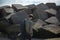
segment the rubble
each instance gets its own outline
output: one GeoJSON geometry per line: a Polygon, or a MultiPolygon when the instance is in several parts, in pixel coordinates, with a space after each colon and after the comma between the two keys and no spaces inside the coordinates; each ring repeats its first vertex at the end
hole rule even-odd
{"type": "MultiPolygon", "coordinates": [[[[34,4],[31,4],[31,5],[26,5],[26,6],[24,6],[20,4],[12,4],[12,7],[7,5],[5,6],[0,7],[0,33],[2,33],[0,34],[1,36],[0,36],[0,39],[1,37],[6,37],[12,39],[13,40],[14,39],[14,40],[17,40],[17,38],[19,38],[19,40],[20,40],[20,37],[22,39],[21,36],[25,35],[25,36],[29,34],[27,34],[25,35],[25,33],[24,32],[26,32],[30,34],[30,36],[33,35],[32,38],[39,38],[40,39],[40,38],[45,38],[44,40],[55,40],[56,37],[56,40],[59,40],[60,37],[60,6],[57,6],[55,3],[46,3],[46,4],[41,3],[41,4],[35,5],[34,4]],[[32,14],[33,16],[31,16],[29,17],[30,14],[32,14]],[[23,32],[24,34],[19,34],[23,32]],[[53,39],[50,39],[50,38],[53,38],[53,39]],[[32,18],[32,20],[30,20],[32,18]],[[26,19],[28,19],[26,20],[26,19]],[[46,38],[48,38],[46,39],[46,38]],[[58,37],[59,37],[59,38],[58,37]],[[14,38],[15,38],[15,39],[14,38]],[[49,38],[49,39],[48,39],[49,38]]],[[[35,40],[35,39],[32,39],[32,40],[35,40]]],[[[3,39],[4,40],[4,38],[3,39]]]]}

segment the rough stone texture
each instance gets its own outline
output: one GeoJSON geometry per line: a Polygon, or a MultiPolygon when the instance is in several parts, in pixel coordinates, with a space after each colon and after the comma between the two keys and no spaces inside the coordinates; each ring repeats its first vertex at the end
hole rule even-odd
{"type": "Polygon", "coordinates": [[[59,22],[60,22],[60,8],[58,11],[57,9],[57,13],[56,16],[59,22]]]}
{"type": "Polygon", "coordinates": [[[0,40],[9,40],[11,39],[0,37],[0,40]]]}
{"type": "Polygon", "coordinates": [[[46,5],[42,3],[38,5],[37,4],[37,8],[41,10],[45,10],[50,8],[46,5]]]}
{"type": "Polygon", "coordinates": [[[54,24],[59,25],[59,22],[57,18],[53,16],[54,17],[51,17],[44,21],[46,21],[46,22],[54,24]]]}
{"type": "Polygon", "coordinates": [[[36,6],[33,4],[29,5],[26,6],[30,9],[34,9],[36,6]]]}
{"type": "Polygon", "coordinates": [[[21,11],[20,11],[15,14],[11,16],[11,21],[12,19],[13,23],[19,24],[23,22],[25,20],[23,19],[28,19],[28,17],[27,13],[23,10],[21,11]]]}
{"type": "Polygon", "coordinates": [[[3,8],[3,15],[6,16],[14,12],[15,11],[11,8],[3,8]]]}
{"type": "Polygon", "coordinates": [[[54,9],[47,9],[49,10],[44,10],[47,12],[53,15],[56,15],[57,11],[54,9]]]}
{"type": "Polygon", "coordinates": [[[33,19],[38,18],[42,20],[46,20],[48,18],[48,14],[42,10],[40,9],[36,9],[33,13],[34,17],[35,18],[33,19]]]}
{"type": "Polygon", "coordinates": [[[45,10],[49,9],[47,5],[46,7],[46,5],[42,3],[42,4],[37,5],[36,7],[37,7],[34,11],[33,13],[34,17],[34,18],[38,18],[42,20],[46,20],[48,17],[47,13],[43,10],[45,10]]]}
{"type": "Polygon", "coordinates": [[[38,29],[39,29],[45,25],[47,24],[43,21],[39,19],[38,19],[33,26],[32,26],[34,30],[38,31],[38,29]]]}
{"type": "Polygon", "coordinates": [[[52,24],[48,25],[47,25],[43,27],[42,28],[46,30],[47,30],[56,34],[60,33],[60,27],[56,25],[52,24]]]}
{"type": "Polygon", "coordinates": [[[46,3],[46,5],[50,8],[56,9],[56,4],[54,3],[46,3]]]}
{"type": "Polygon", "coordinates": [[[20,11],[21,10],[29,8],[28,7],[20,5],[21,4],[12,4],[12,8],[16,11],[20,11]]]}
{"type": "Polygon", "coordinates": [[[50,38],[48,39],[44,39],[47,40],[60,40],[60,38],[50,38]]]}

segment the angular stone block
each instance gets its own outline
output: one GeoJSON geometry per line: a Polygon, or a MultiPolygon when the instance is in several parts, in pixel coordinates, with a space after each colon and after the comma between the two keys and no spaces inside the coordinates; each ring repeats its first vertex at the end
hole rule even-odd
{"type": "Polygon", "coordinates": [[[46,21],[45,19],[46,22],[54,24],[59,25],[59,22],[57,18],[55,17],[52,17],[48,18],[46,21]]]}
{"type": "Polygon", "coordinates": [[[12,8],[16,11],[21,11],[19,10],[27,9],[29,7],[23,6],[20,4],[12,4],[12,8]]]}
{"type": "Polygon", "coordinates": [[[60,40],[60,38],[50,38],[48,39],[43,39],[46,40],[60,40]]]}
{"type": "Polygon", "coordinates": [[[17,11],[14,15],[10,16],[12,17],[10,18],[13,22],[14,23],[18,24],[23,23],[24,19],[28,19],[28,17],[27,13],[23,10],[18,12],[17,11]]]}
{"type": "Polygon", "coordinates": [[[42,3],[40,5],[39,3],[36,7],[41,10],[45,10],[50,8],[46,5],[42,3]]]}
{"type": "Polygon", "coordinates": [[[46,4],[40,3],[42,4],[37,5],[35,10],[33,12],[34,18],[38,18],[42,20],[46,20],[48,18],[48,14],[43,10],[45,10],[49,9],[48,6],[44,5],[46,4]]]}
{"type": "Polygon", "coordinates": [[[36,18],[38,18],[42,20],[46,20],[48,18],[48,14],[44,11],[40,9],[36,9],[33,13],[34,17],[33,15],[34,20],[36,18]]]}
{"type": "Polygon", "coordinates": [[[29,5],[26,6],[30,9],[34,9],[36,6],[33,4],[29,5]]]}
{"type": "Polygon", "coordinates": [[[38,29],[39,29],[45,25],[48,24],[43,21],[39,19],[38,19],[33,26],[32,26],[34,30],[38,31],[38,29]]]}
{"type": "Polygon", "coordinates": [[[3,15],[5,16],[10,14],[14,12],[15,11],[11,8],[3,8],[3,15]]]}
{"type": "Polygon", "coordinates": [[[54,3],[46,3],[46,5],[50,8],[56,9],[56,4],[54,3]]]}
{"type": "Polygon", "coordinates": [[[54,9],[47,9],[49,10],[44,10],[48,13],[54,15],[56,15],[57,11],[54,9]]]}
{"type": "Polygon", "coordinates": [[[55,34],[56,34],[60,33],[60,27],[54,24],[50,24],[50,25],[43,26],[42,28],[51,32],[55,34]]]}

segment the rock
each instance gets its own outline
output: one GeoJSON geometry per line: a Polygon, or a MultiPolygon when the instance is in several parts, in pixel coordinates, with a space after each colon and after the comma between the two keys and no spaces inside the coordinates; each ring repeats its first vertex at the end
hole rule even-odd
{"type": "Polygon", "coordinates": [[[56,4],[54,3],[46,3],[46,5],[50,8],[56,9],[56,4]]]}
{"type": "Polygon", "coordinates": [[[53,16],[54,17],[51,17],[46,20],[45,21],[49,23],[59,25],[60,24],[57,18],[53,16]]]}
{"type": "Polygon", "coordinates": [[[47,24],[43,21],[39,19],[38,19],[33,26],[32,26],[34,30],[38,31],[38,29],[39,29],[45,25],[47,24]]]}
{"type": "Polygon", "coordinates": [[[16,11],[20,11],[21,10],[29,8],[24,6],[23,6],[19,4],[12,4],[12,8],[16,11]]]}
{"type": "Polygon", "coordinates": [[[48,14],[43,10],[45,10],[49,9],[48,6],[44,5],[46,4],[40,3],[42,4],[37,5],[35,10],[33,12],[34,18],[38,18],[42,20],[46,20],[48,18],[48,14]]]}
{"type": "Polygon", "coordinates": [[[17,14],[12,15],[10,19],[12,20],[14,24],[19,24],[23,22],[25,20],[23,19],[28,19],[28,17],[27,13],[23,10],[21,11],[15,13],[17,14]]]}
{"type": "Polygon", "coordinates": [[[56,15],[57,11],[54,9],[47,9],[49,10],[44,10],[49,13],[49,14],[56,15]]]}
{"type": "Polygon", "coordinates": [[[47,40],[60,40],[60,38],[50,38],[48,39],[44,39],[47,40]]]}
{"type": "Polygon", "coordinates": [[[43,27],[42,28],[51,32],[55,34],[56,34],[60,33],[60,27],[54,24],[49,24],[51,25],[47,25],[43,27]]]}
{"type": "Polygon", "coordinates": [[[3,8],[3,15],[6,16],[14,12],[15,11],[11,8],[3,8]]]}
{"type": "Polygon", "coordinates": [[[41,10],[46,10],[50,8],[46,5],[42,3],[38,5],[37,4],[37,8],[41,10]]]}
{"type": "Polygon", "coordinates": [[[7,33],[11,34],[9,33],[16,33],[20,32],[20,25],[18,24],[14,24],[10,26],[5,29],[7,32],[7,33]]]}

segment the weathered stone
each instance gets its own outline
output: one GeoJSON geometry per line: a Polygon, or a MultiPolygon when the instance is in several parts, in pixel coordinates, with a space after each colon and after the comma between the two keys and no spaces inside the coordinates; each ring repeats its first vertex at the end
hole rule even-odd
{"type": "Polygon", "coordinates": [[[23,10],[22,11],[16,12],[17,13],[11,16],[11,21],[12,19],[13,23],[19,24],[23,22],[25,20],[23,19],[28,19],[28,17],[27,13],[23,10]]]}
{"type": "Polygon", "coordinates": [[[36,6],[33,4],[29,5],[26,6],[30,9],[34,9],[36,6]]]}
{"type": "Polygon", "coordinates": [[[54,3],[46,3],[46,5],[50,8],[56,9],[56,4],[54,3]]]}
{"type": "Polygon", "coordinates": [[[33,13],[34,17],[34,18],[38,18],[42,20],[46,20],[48,18],[48,14],[43,10],[45,10],[49,9],[47,5],[46,7],[46,5],[42,3],[42,4],[37,5],[36,8],[33,13]]]}
{"type": "Polygon", "coordinates": [[[55,17],[52,17],[48,18],[46,21],[45,19],[46,22],[54,24],[59,25],[59,22],[57,18],[55,17]]]}
{"type": "Polygon", "coordinates": [[[12,13],[6,16],[3,17],[8,20],[8,18],[9,20],[11,16],[15,14],[16,13],[12,13]]]}
{"type": "Polygon", "coordinates": [[[51,32],[55,34],[56,34],[60,33],[60,27],[54,24],[49,24],[51,25],[47,25],[43,27],[42,28],[51,32]]]}
{"type": "Polygon", "coordinates": [[[44,11],[47,11],[45,12],[52,14],[52,15],[56,15],[57,11],[54,9],[49,9],[44,11]]]}
{"type": "Polygon", "coordinates": [[[42,20],[46,20],[48,18],[48,14],[44,11],[40,9],[36,9],[33,13],[34,17],[33,15],[34,20],[36,18],[38,18],[42,20]]]}
{"type": "Polygon", "coordinates": [[[50,8],[46,5],[42,3],[38,5],[37,4],[37,8],[41,10],[45,10],[50,8]]]}
{"type": "Polygon", "coordinates": [[[60,40],[60,38],[50,38],[48,39],[43,39],[46,40],[60,40]]]}
{"type": "Polygon", "coordinates": [[[14,12],[15,11],[11,8],[3,8],[3,15],[5,16],[10,14],[14,12]]]}
{"type": "Polygon", "coordinates": [[[60,8],[58,11],[57,9],[57,13],[56,16],[59,22],[60,22],[60,8]]]}
{"type": "Polygon", "coordinates": [[[12,8],[16,11],[20,11],[21,10],[29,8],[28,7],[20,5],[21,4],[12,4],[12,8]]]}
{"type": "Polygon", "coordinates": [[[38,31],[38,29],[39,29],[45,25],[47,24],[43,21],[39,19],[38,19],[33,26],[32,26],[34,30],[38,31]]]}

